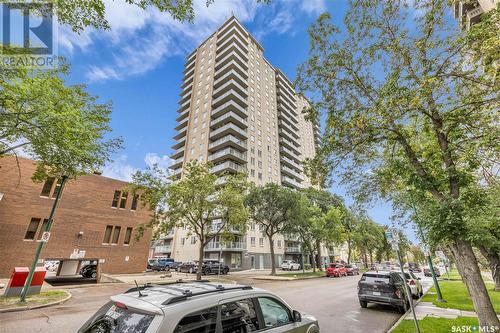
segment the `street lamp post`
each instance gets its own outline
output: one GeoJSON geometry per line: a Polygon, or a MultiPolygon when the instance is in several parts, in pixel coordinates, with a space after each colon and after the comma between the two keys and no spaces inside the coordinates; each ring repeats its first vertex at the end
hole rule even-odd
{"type": "MultiPolygon", "coordinates": [[[[21,292],[20,302],[25,302],[27,294],[29,290],[40,255],[43,248],[45,244],[48,240],[48,239],[42,239],[38,244],[34,259],[31,266],[29,273],[24,286],[21,292]]],[[[55,212],[66,182],[68,178],[67,176],[62,176],[61,181],[60,187],[57,193],[45,228],[44,233],[49,233],[52,225],[55,212]]]]}

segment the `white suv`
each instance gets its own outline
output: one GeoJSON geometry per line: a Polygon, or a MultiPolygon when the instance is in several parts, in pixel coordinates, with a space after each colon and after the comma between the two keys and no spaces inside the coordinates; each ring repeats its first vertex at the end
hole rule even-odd
{"type": "Polygon", "coordinates": [[[264,290],[247,286],[231,284],[218,285],[205,282],[192,282],[160,285],[147,285],[143,287],[131,289],[123,294],[114,296],[85,323],[78,333],[122,333],[126,332],[143,333],[186,333],[190,332],[219,333],[250,332],[297,333],[319,333],[319,327],[316,318],[291,309],[282,299],[264,290]]]}
{"type": "Polygon", "coordinates": [[[300,264],[292,260],[284,260],[282,263],[281,268],[284,270],[291,270],[289,271],[296,270],[300,270],[301,267],[300,264]]]}

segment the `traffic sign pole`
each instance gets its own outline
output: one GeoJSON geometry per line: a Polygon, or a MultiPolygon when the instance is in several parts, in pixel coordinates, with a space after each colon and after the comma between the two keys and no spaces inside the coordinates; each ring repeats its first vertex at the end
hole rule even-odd
{"type": "Polygon", "coordinates": [[[60,187],[58,191],[50,213],[44,232],[44,236],[43,240],[39,242],[35,255],[35,257],[32,264],[27,278],[20,297],[20,302],[25,302],[28,291],[31,284],[40,255],[44,245],[45,245],[48,240],[50,235],[50,231],[53,220],[54,215],[63,190],[68,177],[66,176],[62,176],[60,187]]]}
{"type": "Polygon", "coordinates": [[[414,306],[411,291],[407,283],[402,260],[399,248],[396,249],[398,250],[396,250],[399,262],[403,280],[404,282],[407,298],[410,305],[414,320],[415,327],[417,333],[420,333],[420,329],[419,327],[418,320],[417,320],[414,306]]]}

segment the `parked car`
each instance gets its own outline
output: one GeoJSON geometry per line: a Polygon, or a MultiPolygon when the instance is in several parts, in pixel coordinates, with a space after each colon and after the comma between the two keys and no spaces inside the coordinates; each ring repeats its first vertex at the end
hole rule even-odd
{"type": "Polygon", "coordinates": [[[400,313],[406,313],[410,305],[407,299],[405,285],[400,273],[389,271],[368,271],[363,274],[358,284],[358,297],[361,308],[366,308],[369,303],[378,303],[391,305],[397,308],[400,313]]]}
{"type": "Polygon", "coordinates": [[[97,265],[95,264],[87,264],[81,268],[79,274],[86,278],[97,278],[97,265]]]}
{"type": "Polygon", "coordinates": [[[179,265],[181,264],[180,262],[176,262],[173,258],[157,258],[152,266],[151,270],[159,271],[163,271],[176,270],[179,265]]]}
{"type": "Polygon", "coordinates": [[[295,270],[299,270],[301,269],[301,265],[293,260],[284,260],[281,265],[281,267],[283,270],[287,270],[291,271],[295,270]]]}
{"type": "Polygon", "coordinates": [[[147,268],[147,269],[152,270],[153,270],[153,268],[156,264],[157,266],[157,259],[148,259],[147,268]]]}
{"type": "Polygon", "coordinates": [[[350,264],[349,264],[345,266],[347,273],[347,275],[359,275],[359,269],[356,265],[350,264]]]}
{"type": "Polygon", "coordinates": [[[327,269],[326,270],[326,276],[329,277],[334,277],[347,276],[347,271],[344,265],[340,264],[331,263],[327,269]]]}
{"type": "Polygon", "coordinates": [[[58,269],[59,265],[59,261],[45,261],[44,264],[44,266],[47,271],[56,272],[58,269]]]}
{"type": "MultiPolygon", "coordinates": [[[[220,271],[220,274],[228,274],[229,270],[230,270],[229,266],[219,262],[218,260],[204,260],[202,264],[202,274],[206,275],[213,274],[218,274],[220,271]]],[[[198,267],[198,261],[192,261],[181,264],[178,269],[179,272],[188,273],[197,273],[198,267]]]]}
{"type": "MultiPolygon", "coordinates": [[[[432,275],[431,271],[427,266],[425,269],[424,267],[423,273],[424,271],[424,276],[429,277],[433,276],[432,275]]],[[[434,272],[437,277],[439,277],[441,276],[440,271],[437,267],[434,267],[434,272]]]]}
{"type": "Polygon", "coordinates": [[[423,271],[421,270],[420,266],[416,263],[409,263],[409,268],[410,272],[415,272],[419,273],[423,271]]]}
{"type": "MultiPolygon", "coordinates": [[[[411,291],[411,293],[414,298],[418,298],[422,296],[423,296],[423,290],[422,286],[420,282],[420,278],[419,278],[412,272],[405,272],[405,278],[408,285],[411,291]]],[[[402,276],[402,273],[399,274],[402,276]]]]}
{"type": "Polygon", "coordinates": [[[168,333],[195,332],[238,332],[269,331],[280,333],[319,333],[320,329],[316,319],[310,315],[294,310],[279,297],[265,290],[244,285],[226,284],[214,284],[203,282],[192,282],[166,285],[148,285],[138,288],[132,288],[123,294],[119,294],[111,297],[110,301],[103,306],[79,329],[77,333],[112,332],[168,333]]]}

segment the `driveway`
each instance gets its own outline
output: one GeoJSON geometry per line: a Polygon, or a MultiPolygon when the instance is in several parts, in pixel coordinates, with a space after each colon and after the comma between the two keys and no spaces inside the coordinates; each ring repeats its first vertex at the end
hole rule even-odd
{"type": "MultiPolygon", "coordinates": [[[[301,310],[317,317],[322,332],[369,332],[374,333],[387,331],[400,316],[394,309],[381,305],[370,304],[367,309],[363,309],[359,306],[357,296],[357,283],[360,276],[336,278],[323,278],[289,281],[263,281],[251,279],[249,275],[243,274],[236,274],[228,276],[240,282],[253,285],[274,292],[280,296],[295,309],[301,310]]],[[[7,313],[0,314],[0,333],[43,332],[74,332],[102,305],[108,300],[110,296],[127,290],[130,286],[126,284],[108,284],[104,285],[87,285],[69,289],[74,297],[64,304],[53,307],[21,312],[7,313]]]]}

